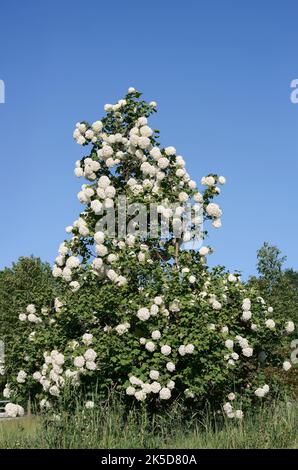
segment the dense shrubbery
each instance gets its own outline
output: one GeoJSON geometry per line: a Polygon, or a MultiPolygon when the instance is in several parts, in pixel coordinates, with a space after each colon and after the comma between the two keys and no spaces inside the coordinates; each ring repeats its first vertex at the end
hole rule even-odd
{"type": "MultiPolygon", "coordinates": [[[[133,88],[117,105],[106,105],[107,117],[90,125],[86,122],[78,123],[73,137],[82,145],[92,144],[90,154],[76,163],[75,175],[86,177],[89,181],[77,195],[85,208],[73,225],[65,228],[72,238],[61,244],[52,275],[60,282],[58,298],[51,304],[44,306],[42,300],[32,300],[19,316],[24,341],[15,345],[14,353],[15,361],[7,364],[7,384],[3,394],[14,403],[24,404],[28,398],[37,399],[42,409],[51,409],[65,398],[65,390],[73,391],[67,395],[74,398],[79,388],[84,391],[87,409],[96,406],[91,397],[95,389],[104,394],[112,387],[127,394],[127,400],[143,401],[152,409],[163,408],[179,397],[187,402],[187,406],[201,407],[207,399],[217,408],[222,407],[228,417],[242,419],[244,407],[274,392],[275,380],[272,376],[269,384],[264,372],[268,364],[287,370],[292,366],[282,352],[295,325],[287,315],[275,318],[273,310],[259,295],[255,287],[245,287],[238,274],[230,274],[219,268],[208,270],[205,257],[212,251],[207,245],[197,249],[185,249],[185,244],[194,238],[199,219],[210,220],[215,228],[220,228],[221,208],[211,200],[220,193],[218,184],[224,184],[224,177],[212,174],[202,178],[201,184],[207,189],[200,193],[186,171],[184,159],[177,155],[174,147],[161,148],[157,138],[158,134],[147,125],[147,117],[156,110],[156,103],[147,104],[133,88]],[[150,204],[156,204],[158,212],[169,226],[167,237],[161,237],[160,226],[157,238],[139,231],[140,220],[131,212],[129,222],[130,232],[121,238],[119,232],[112,237],[104,231],[103,216],[115,207],[117,219],[120,210],[117,199],[125,195],[127,204],[144,203],[148,213],[150,204]],[[192,224],[177,235],[178,229],[185,222],[181,218],[190,209],[194,215],[192,224]]],[[[11,403],[7,410],[12,415],[22,412],[21,408],[11,403]]],[[[146,218],[146,229],[151,224],[146,218]]]]}

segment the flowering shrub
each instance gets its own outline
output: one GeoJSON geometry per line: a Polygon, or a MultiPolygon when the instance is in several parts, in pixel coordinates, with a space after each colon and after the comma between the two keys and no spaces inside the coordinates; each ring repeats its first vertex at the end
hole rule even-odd
{"type": "MultiPolygon", "coordinates": [[[[127,395],[127,399],[144,402],[154,409],[181,396],[189,405],[200,406],[207,400],[222,408],[227,417],[241,419],[246,404],[270,395],[271,389],[264,374],[264,366],[268,364],[288,370],[292,365],[279,354],[295,326],[290,319],[274,319],[274,313],[254,289],[245,287],[238,274],[228,273],[220,268],[208,269],[206,258],[212,251],[211,246],[189,247],[187,243],[196,237],[198,221],[210,221],[214,228],[220,228],[222,211],[214,201],[225,181],[225,177],[212,174],[202,177],[201,184],[204,190],[200,191],[185,169],[185,162],[172,146],[162,148],[158,140],[158,131],[150,128],[147,119],[157,108],[156,102],[146,103],[135,89],[129,88],[127,96],[114,105],[105,105],[106,117],[90,125],[86,121],[78,123],[74,132],[75,141],[86,149],[91,145],[89,154],[76,162],[75,175],[87,179],[77,196],[84,207],[79,217],[65,230],[71,237],[60,245],[52,275],[60,281],[60,294],[51,305],[28,305],[19,315],[23,337],[13,364],[7,364],[7,382],[3,396],[11,400],[7,412],[19,413],[15,403],[24,405],[29,395],[38,401],[41,409],[54,408],[61,400],[67,388],[74,396],[83,389],[87,408],[93,408],[92,393],[96,388],[103,392],[113,387],[127,395]],[[154,203],[162,220],[168,224],[167,235],[162,237],[162,224],[157,225],[157,236],[140,231],[140,220],[130,212],[125,233],[119,221],[122,209],[117,202],[121,195],[130,205],[143,203],[148,211],[154,203]],[[186,227],[181,219],[190,206],[195,215],[190,225],[178,235],[177,228],[186,227]],[[103,228],[108,215],[118,221],[113,237],[103,228]]],[[[145,227],[152,229],[153,222],[146,217],[145,227]]],[[[204,239],[208,232],[200,231],[200,238],[204,239]]]]}

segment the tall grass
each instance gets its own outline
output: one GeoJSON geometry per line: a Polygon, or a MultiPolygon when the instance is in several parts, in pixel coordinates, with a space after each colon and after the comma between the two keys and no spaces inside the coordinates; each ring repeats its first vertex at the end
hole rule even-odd
{"type": "Polygon", "coordinates": [[[144,411],[132,409],[128,412],[121,403],[112,403],[90,410],[86,410],[78,403],[72,414],[62,414],[59,419],[50,420],[44,417],[27,417],[22,419],[0,422],[0,448],[118,448],[184,448],[211,449],[297,448],[298,408],[297,404],[274,403],[246,416],[242,422],[225,419],[207,409],[204,414],[185,420],[178,407],[166,416],[150,416],[144,411]]]}

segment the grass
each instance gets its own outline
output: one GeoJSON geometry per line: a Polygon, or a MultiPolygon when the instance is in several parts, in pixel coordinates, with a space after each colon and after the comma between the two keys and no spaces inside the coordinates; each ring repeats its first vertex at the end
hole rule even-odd
{"type": "Polygon", "coordinates": [[[111,404],[92,410],[86,410],[78,406],[72,415],[64,415],[58,420],[47,420],[46,418],[33,416],[14,420],[0,422],[0,448],[110,448],[158,448],[185,449],[189,448],[204,449],[234,449],[273,448],[298,448],[297,434],[298,422],[298,404],[273,403],[270,407],[264,407],[245,417],[242,422],[224,419],[220,416],[214,415],[209,411],[200,417],[193,417],[191,421],[185,422],[181,413],[177,409],[166,416],[158,416],[150,417],[144,412],[132,410],[126,415],[121,405],[111,404]]]}

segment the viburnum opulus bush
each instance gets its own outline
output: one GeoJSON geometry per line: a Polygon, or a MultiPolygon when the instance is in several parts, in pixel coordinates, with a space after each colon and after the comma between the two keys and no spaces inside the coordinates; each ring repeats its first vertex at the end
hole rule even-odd
{"type": "MultiPolygon", "coordinates": [[[[177,398],[185,400],[188,407],[201,407],[207,401],[224,410],[228,417],[242,419],[244,406],[271,394],[272,385],[264,375],[265,366],[270,365],[288,370],[292,364],[280,355],[294,326],[289,318],[274,319],[274,314],[255,290],[245,287],[238,274],[230,274],[219,268],[209,270],[205,260],[212,250],[209,246],[191,247],[190,242],[197,236],[202,220],[219,229],[222,210],[212,201],[220,192],[219,186],[225,183],[225,177],[212,174],[202,177],[201,184],[205,189],[200,192],[186,171],[183,157],[177,156],[175,147],[161,147],[158,138],[159,133],[148,126],[147,119],[156,109],[156,102],[147,103],[140,99],[141,94],[131,87],[126,97],[114,105],[105,105],[106,116],[91,125],[84,121],[76,125],[73,138],[90,153],[76,162],[75,175],[87,179],[77,196],[84,207],[78,219],[65,230],[71,237],[60,245],[52,275],[60,281],[60,294],[51,305],[30,305],[19,315],[23,337],[13,361],[6,364],[7,383],[3,395],[11,401],[6,410],[11,416],[20,413],[29,396],[38,402],[41,409],[54,409],[66,396],[73,397],[83,391],[87,409],[97,405],[91,399],[94,390],[104,393],[113,388],[127,396],[128,401],[142,401],[152,409],[164,407],[177,398]],[[134,213],[141,203],[146,217],[134,213]],[[159,219],[148,217],[154,206],[159,219]],[[115,232],[110,234],[111,222],[115,222],[115,232]]],[[[200,230],[200,237],[205,238],[208,232],[200,230]]]]}

